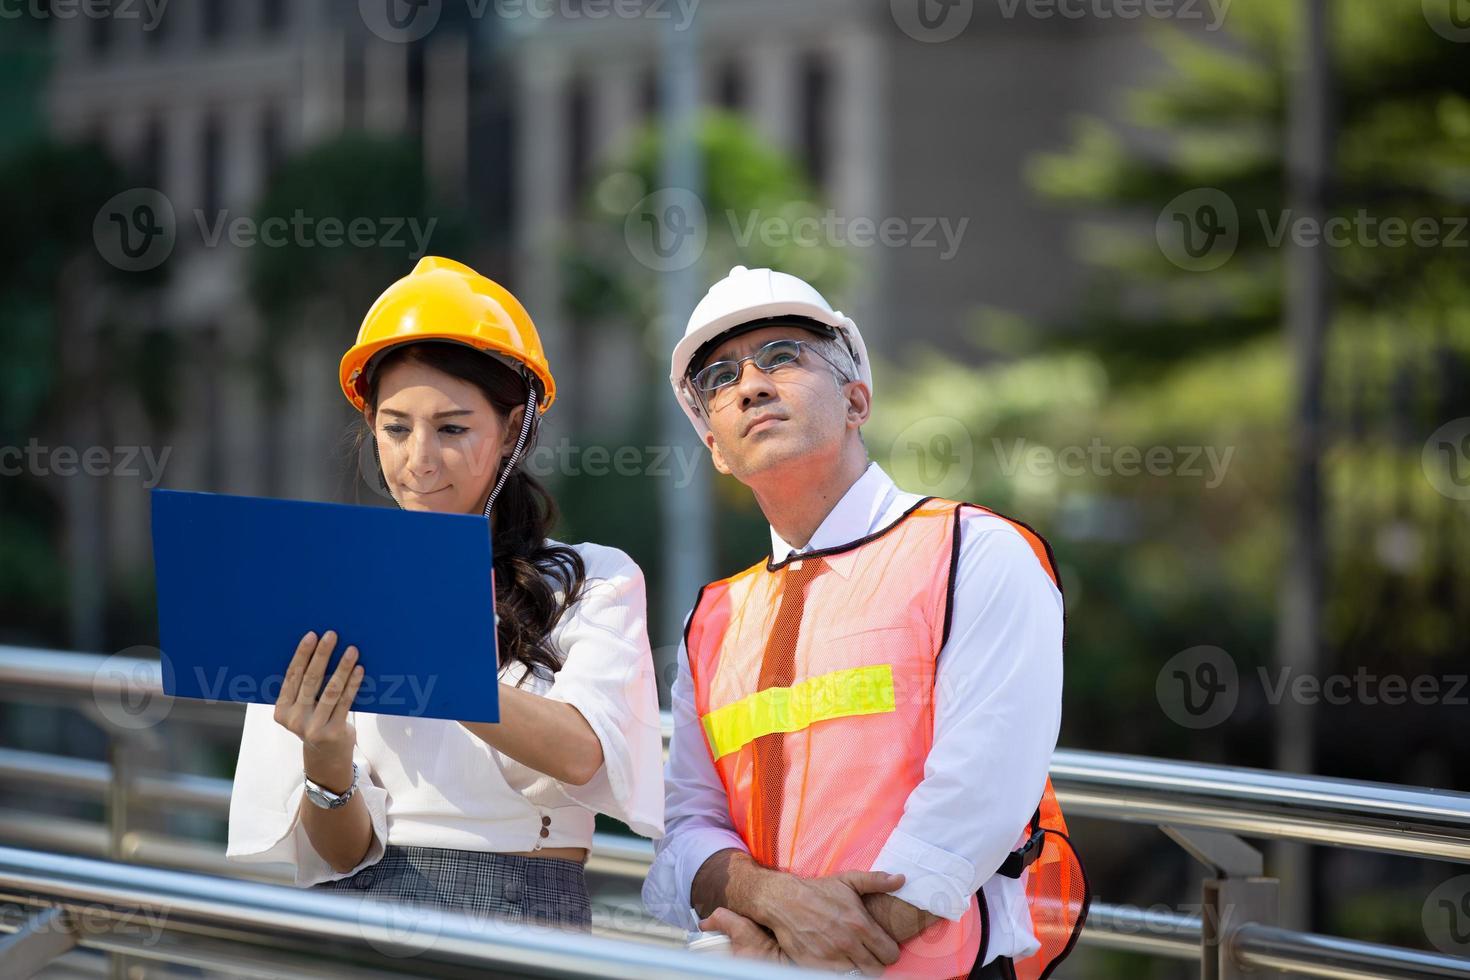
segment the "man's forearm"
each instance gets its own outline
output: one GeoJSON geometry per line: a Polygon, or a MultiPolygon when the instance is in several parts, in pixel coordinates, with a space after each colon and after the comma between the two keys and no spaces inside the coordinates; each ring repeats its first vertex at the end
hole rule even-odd
{"type": "Polygon", "coordinates": [[[705,861],[692,881],[690,902],[701,918],[709,916],[718,908],[723,907],[753,920],[763,921],[765,917],[765,905],[762,900],[765,889],[780,872],[768,869],[757,863],[748,853],[733,847],[717,852],[705,861]]]}

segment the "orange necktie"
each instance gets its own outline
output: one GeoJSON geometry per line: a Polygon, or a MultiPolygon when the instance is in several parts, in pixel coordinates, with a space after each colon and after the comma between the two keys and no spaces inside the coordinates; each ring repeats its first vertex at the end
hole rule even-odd
{"type": "MultiPolygon", "coordinates": [[[[795,656],[808,587],[815,576],[827,566],[821,558],[805,559],[796,558],[784,568],[781,599],[763,654],[757,690],[791,686],[795,677],[795,656]]],[[[752,852],[756,860],[767,867],[780,868],[778,844],[787,765],[784,753],[784,733],[776,732],[761,736],[752,743],[753,788],[752,801],[752,852]]]]}

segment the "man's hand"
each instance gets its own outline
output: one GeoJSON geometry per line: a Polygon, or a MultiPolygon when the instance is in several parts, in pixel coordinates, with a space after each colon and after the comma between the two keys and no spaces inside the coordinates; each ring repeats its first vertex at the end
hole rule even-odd
{"type": "Polygon", "coordinates": [[[903,876],[877,872],[849,871],[821,878],[803,878],[787,874],[771,880],[760,899],[754,918],[773,932],[783,953],[803,967],[850,970],[855,968],[870,976],[880,976],[899,956],[899,945],[870,915],[862,902],[865,895],[890,892],[903,886],[903,876]]]}
{"type": "Polygon", "coordinates": [[[748,918],[722,907],[698,924],[701,930],[725,933],[730,939],[734,956],[778,962],[791,962],[782,953],[776,940],[767,930],[748,918]]]}
{"type": "Polygon", "coordinates": [[[761,866],[744,850],[726,849],[709,857],[694,876],[690,900],[699,913],[712,915],[722,907],[749,919],[773,932],[782,952],[800,966],[822,969],[858,970],[876,977],[899,958],[898,944],[871,916],[862,902],[865,895],[889,893],[903,887],[904,876],[867,871],[850,871],[820,878],[805,878],[761,866]]]}
{"type": "Polygon", "coordinates": [[[939,916],[932,914],[890,894],[882,893],[864,895],[865,908],[875,921],[899,944],[903,944],[941,920],[939,916]]]}

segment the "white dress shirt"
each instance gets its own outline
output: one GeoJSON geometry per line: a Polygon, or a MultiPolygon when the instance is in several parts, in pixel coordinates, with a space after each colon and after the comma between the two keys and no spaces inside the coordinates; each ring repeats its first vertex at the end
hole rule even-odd
{"type": "MultiPolygon", "coordinates": [[[[985,513],[963,517],[951,631],[937,661],[933,742],[921,781],[908,797],[903,814],[871,869],[907,876],[896,897],[942,917],[958,921],[982,884],[992,929],[985,962],[1001,955],[1024,958],[1037,950],[1021,880],[994,874],[1008,854],[1024,843],[1025,829],[1043,792],[1061,721],[1063,598],[1020,533],[1007,522],[985,513]]],[[[687,652],[681,644],[672,700],[674,730],[666,772],[666,835],[655,844],[656,856],[642,893],[649,911],[668,923],[696,930],[698,917],[689,904],[692,880],[706,860],[721,849],[748,849],[732,826],[726,794],[710,755],[694,702],[687,652]]],[[[803,549],[793,549],[771,531],[772,559],[780,563],[790,554],[842,546],[891,525],[921,497],[901,491],[875,462],[835,505],[803,549]]]]}
{"type": "MultiPolygon", "coordinates": [[[[596,812],[607,813],[648,838],[662,834],[661,730],[655,678],[647,634],[644,579],[639,568],[623,551],[593,544],[572,545],[586,565],[587,584],[581,600],[564,612],[550,639],[565,661],[553,679],[532,675],[521,688],[575,706],[600,740],[605,763],[585,786],[566,784],[504,756],[455,721],[350,711],[356,734],[354,760],[359,768],[358,789],[371,815],[374,840],[360,865],[347,872],[336,872],[314,850],[298,817],[304,791],[301,739],[274,721],[272,704],[248,705],[231,800],[226,856],[232,860],[290,865],[300,887],[342,878],[380,860],[386,843],[482,851],[532,851],[547,847],[591,847],[596,812]],[[549,836],[542,839],[543,818],[549,818],[549,836]]],[[[515,684],[526,670],[517,663],[500,669],[501,683],[515,684]]],[[[362,649],[363,661],[371,664],[371,649],[362,649]]]]}

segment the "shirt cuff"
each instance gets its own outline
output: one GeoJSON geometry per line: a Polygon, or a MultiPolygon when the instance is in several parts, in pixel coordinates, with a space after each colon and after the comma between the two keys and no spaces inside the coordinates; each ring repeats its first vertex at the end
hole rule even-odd
{"type": "Polygon", "coordinates": [[[692,905],[692,884],[699,870],[715,854],[724,850],[735,849],[748,853],[748,849],[740,836],[731,830],[715,827],[688,828],[675,836],[667,836],[659,843],[660,857],[665,861],[672,860],[673,888],[659,895],[653,888],[645,889],[645,904],[649,912],[662,921],[698,932],[700,917],[692,905]]]}
{"type": "Polygon", "coordinates": [[[975,873],[973,864],[964,858],[926,843],[895,829],[870,870],[905,875],[905,884],[892,895],[920,909],[952,921],[960,920],[969,907],[975,889],[972,885],[975,873]]]}

